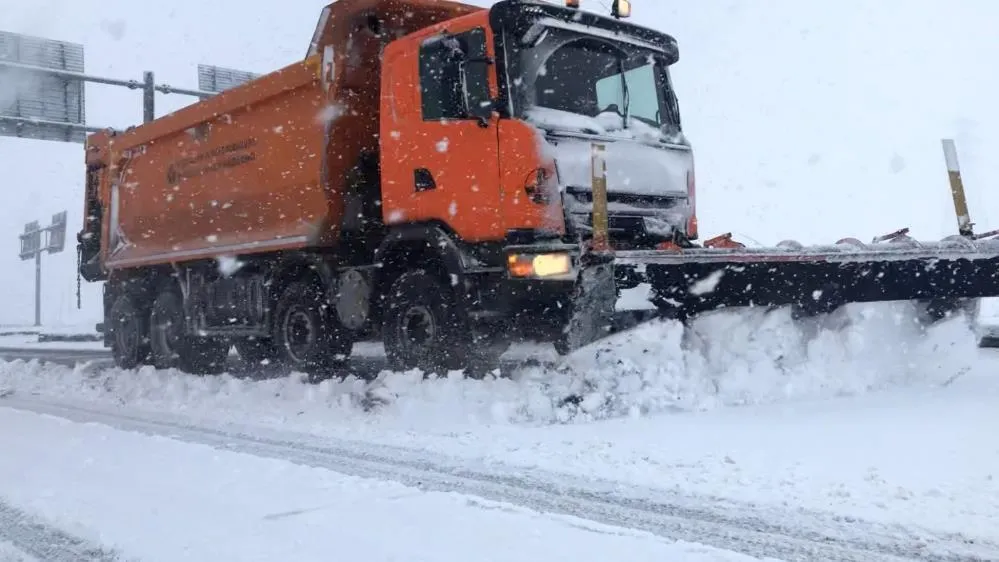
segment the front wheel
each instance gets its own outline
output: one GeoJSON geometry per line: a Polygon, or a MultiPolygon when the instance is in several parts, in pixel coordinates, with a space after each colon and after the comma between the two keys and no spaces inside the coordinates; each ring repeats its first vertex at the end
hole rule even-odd
{"type": "Polygon", "coordinates": [[[470,325],[465,319],[453,290],[440,279],[422,270],[406,272],[393,283],[386,297],[382,329],[383,339],[390,369],[398,371],[416,368],[426,373],[443,375],[452,370],[464,370],[468,376],[478,377],[495,367],[504,347],[499,345],[477,345],[470,325]]]}

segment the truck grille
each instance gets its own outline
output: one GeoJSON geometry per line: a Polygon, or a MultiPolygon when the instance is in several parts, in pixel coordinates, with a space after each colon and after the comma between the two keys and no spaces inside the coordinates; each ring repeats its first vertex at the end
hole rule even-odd
{"type": "MultiPolygon", "coordinates": [[[[676,206],[682,199],[673,195],[643,195],[633,194],[608,192],[608,203],[614,203],[622,205],[626,205],[637,209],[660,210],[670,209],[676,206]]],[[[590,205],[592,204],[592,192],[588,189],[584,189],[570,186],[565,189],[566,194],[571,196],[579,203],[590,205]]]]}
{"type": "MultiPolygon", "coordinates": [[[[682,232],[685,219],[684,198],[671,195],[641,195],[618,193],[608,193],[608,228],[612,243],[619,249],[633,249],[650,248],[663,241],[672,239],[675,232],[682,232]]],[[[564,202],[568,226],[573,234],[588,238],[592,231],[592,194],[589,189],[566,188],[564,202]]]]}

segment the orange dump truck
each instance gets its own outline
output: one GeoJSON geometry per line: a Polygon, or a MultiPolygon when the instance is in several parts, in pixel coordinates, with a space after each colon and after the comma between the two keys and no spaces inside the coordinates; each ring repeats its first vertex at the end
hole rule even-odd
{"type": "Polygon", "coordinates": [[[606,16],[544,1],[502,0],[488,9],[439,0],[339,0],[324,9],[304,60],[128,131],[94,133],[86,143],[85,223],[78,237],[81,277],[104,282],[105,340],[121,368],[147,363],[202,373],[219,372],[232,345],[248,361],[277,361],[306,372],[327,372],[361,338],[376,334],[384,343],[391,368],[434,370],[490,366],[510,342],[522,337],[576,347],[604,333],[620,288],[648,281],[652,300],[663,313],[679,317],[724,306],[793,306],[814,315],[846,303],[907,299],[946,304],[949,311],[964,299],[999,295],[999,242],[964,237],[920,245],[903,236],[869,246],[847,238],[834,245],[806,248],[791,242],[772,248],[746,248],[724,236],[697,245],[693,156],[683,133],[669,69],[679,59],[676,41],[669,35],[628,22],[629,2],[616,0],[606,16]]]}
{"type": "MultiPolygon", "coordinates": [[[[105,281],[106,341],[122,368],[147,363],[199,372],[218,370],[232,344],[249,360],[277,360],[310,371],[350,354],[352,343],[364,334],[380,333],[392,367],[454,368],[489,363],[518,335],[551,340],[560,338],[575,278],[575,256],[564,247],[569,225],[538,128],[523,119],[528,93],[549,99],[536,118],[602,131],[615,129],[591,110],[610,108],[613,117],[630,108],[642,134],[675,136],[664,185],[642,185],[611,177],[610,188],[621,185],[626,218],[644,227],[628,234],[635,243],[668,239],[669,223],[686,230],[690,150],[679,141],[679,120],[666,68],[678,59],[673,38],[614,18],[544,2],[503,1],[488,9],[437,0],[339,0],[323,10],[305,60],[125,132],[92,134],[87,141],[86,224],[80,235],[81,273],[88,281],[105,281]]],[[[589,187],[589,144],[566,137],[564,174],[582,175],[581,187],[589,187]]],[[[643,161],[625,148],[617,157],[643,161]]],[[[585,194],[579,192],[579,212],[586,212],[585,194]]]]}

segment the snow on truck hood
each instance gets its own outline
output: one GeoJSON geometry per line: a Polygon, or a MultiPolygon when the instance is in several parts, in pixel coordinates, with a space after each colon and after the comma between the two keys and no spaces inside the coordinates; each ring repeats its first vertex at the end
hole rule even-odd
{"type": "Polygon", "coordinates": [[[682,133],[668,136],[658,129],[634,119],[630,120],[628,128],[623,128],[623,119],[615,113],[605,113],[595,118],[547,108],[534,107],[528,110],[525,115],[531,123],[551,134],[546,147],[548,153],[556,159],[560,185],[587,188],[592,184],[591,146],[594,140],[604,143],[607,169],[607,191],[640,195],[687,195],[687,176],[693,167],[693,156],[682,133]],[[596,138],[580,138],[571,136],[581,134],[596,138]]]}

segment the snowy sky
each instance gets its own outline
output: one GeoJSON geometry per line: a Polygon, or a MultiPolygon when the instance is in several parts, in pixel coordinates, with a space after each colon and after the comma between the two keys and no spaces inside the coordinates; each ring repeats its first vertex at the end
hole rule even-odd
{"type": "MultiPolygon", "coordinates": [[[[739,0],[635,0],[635,22],[669,32],[680,41],[681,57],[674,73],[687,133],[696,147],[700,226],[704,235],[732,231],[751,243],[772,244],[789,237],[806,243],[829,242],[850,235],[865,239],[908,225],[919,238],[936,239],[956,231],[939,141],[946,135],[957,139],[974,221],[983,229],[999,228],[998,159],[988,157],[999,149],[999,110],[994,106],[999,79],[993,64],[999,57],[999,34],[993,33],[999,5],[989,0],[837,0],[748,2],[739,0]]],[[[0,0],[0,29],[85,44],[87,73],[139,80],[143,70],[155,70],[158,82],[195,89],[198,62],[265,72],[302,58],[324,0],[136,2],[132,0],[0,0]]],[[[71,242],[81,223],[83,166],[81,146],[0,138],[0,162],[4,188],[0,197],[0,267],[6,274],[0,325],[32,321],[33,265],[17,260],[17,236],[25,222],[68,209],[71,242]]],[[[93,323],[100,318],[100,286],[85,286],[83,311],[75,307],[75,251],[44,258],[43,321],[48,324],[93,323]]],[[[117,88],[87,85],[88,124],[121,127],[141,121],[141,94],[117,88]]],[[[191,102],[189,97],[158,95],[158,114],[191,102]]],[[[583,0],[584,7],[600,11],[608,0],[583,0]]]]}

